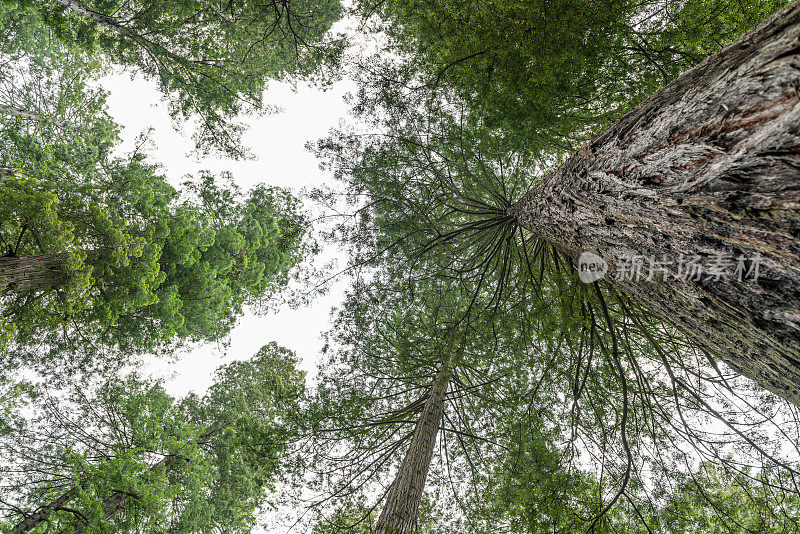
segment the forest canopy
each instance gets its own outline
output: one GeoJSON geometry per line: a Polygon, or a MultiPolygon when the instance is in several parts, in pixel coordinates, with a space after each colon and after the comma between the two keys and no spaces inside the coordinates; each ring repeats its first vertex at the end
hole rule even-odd
{"type": "MultiPolygon", "coordinates": [[[[2,1],[0,11],[0,528],[13,533],[91,532],[534,533],[800,533],[800,130],[797,67],[800,4],[779,0],[489,0],[354,0],[189,0],[178,2],[127,0],[2,1]],[[307,146],[327,183],[317,188],[277,187],[263,146],[245,144],[244,132],[282,104],[271,99],[276,82],[321,93],[343,80],[351,87],[342,121],[307,146]],[[203,163],[219,157],[224,169],[177,176],[147,131],[134,140],[110,107],[104,77],[123,71],[157,89],[175,126],[194,132],[186,147],[203,163]],[[281,310],[304,305],[342,281],[348,286],[331,315],[319,354],[298,354],[264,335],[281,310]],[[255,316],[260,349],[205,368],[194,361],[198,350],[229,346],[255,316]],[[185,360],[209,380],[210,386],[179,395],[153,363],[185,360]],[[257,184],[238,176],[236,163],[252,156],[265,177],[257,184]],[[321,266],[324,253],[338,255],[338,267],[321,266]]],[[[293,326],[307,338],[316,326],[300,320],[293,326]]],[[[303,183],[298,164],[287,180],[303,183]]]]}

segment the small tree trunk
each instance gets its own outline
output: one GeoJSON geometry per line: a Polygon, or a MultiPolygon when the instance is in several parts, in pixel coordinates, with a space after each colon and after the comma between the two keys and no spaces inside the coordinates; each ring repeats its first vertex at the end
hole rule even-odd
{"type": "Polygon", "coordinates": [[[37,526],[45,521],[53,511],[59,510],[75,497],[78,493],[78,489],[74,488],[66,492],[46,506],[42,507],[35,512],[27,516],[24,520],[17,524],[11,532],[11,534],[24,534],[32,531],[37,526]]]}
{"type": "MultiPolygon", "coordinates": [[[[51,502],[28,516],[14,527],[11,534],[27,534],[39,525],[47,521],[52,512],[60,510],[78,495],[82,485],[78,484],[51,502]]],[[[130,496],[121,492],[115,492],[104,501],[104,514],[107,520],[127,506],[130,496]]],[[[147,472],[140,475],[143,481],[148,482],[152,476],[163,470],[168,470],[178,463],[183,461],[182,457],[175,455],[168,455],[150,468],[147,472]]],[[[202,446],[221,430],[216,424],[212,425],[198,437],[195,443],[202,446]]],[[[73,525],[61,530],[62,533],[82,532],[86,526],[76,521],[73,525]]]]}
{"type": "Polygon", "coordinates": [[[430,389],[424,406],[413,433],[410,445],[388,493],[385,504],[376,526],[375,534],[403,534],[412,531],[416,524],[417,514],[443,415],[445,397],[452,374],[452,361],[444,364],[437,374],[430,389]]]}
{"type": "Polygon", "coordinates": [[[120,26],[118,22],[107,15],[94,10],[78,0],[55,0],[59,3],[65,6],[71,10],[103,26],[116,31],[120,31],[120,26]]]}
{"type": "Polygon", "coordinates": [[[583,251],[598,254],[610,264],[607,280],[634,301],[683,332],[694,344],[789,401],[800,405],[800,4],[796,3],[779,12],[648,99],[529,191],[509,212],[520,224],[576,262],[583,251]],[[678,271],[692,255],[699,255],[707,271],[724,266],[728,275],[721,278],[706,273],[696,280],[678,271]],[[646,260],[638,280],[622,259],[635,255],[646,260]],[[647,281],[652,261],[664,262],[647,281]],[[758,262],[758,279],[753,269],[758,262]]]}
{"type": "Polygon", "coordinates": [[[0,291],[7,293],[16,293],[56,286],[65,280],[66,275],[61,267],[61,258],[56,254],[45,254],[25,257],[0,257],[0,291]]]}

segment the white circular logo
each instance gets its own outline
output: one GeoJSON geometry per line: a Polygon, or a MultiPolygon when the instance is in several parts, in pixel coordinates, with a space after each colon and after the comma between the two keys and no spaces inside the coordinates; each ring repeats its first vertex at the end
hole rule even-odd
{"type": "Polygon", "coordinates": [[[578,268],[580,280],[585,283],[591,283],[604,278],[604,277],[608,270],[608,264],[602,257],[590,252],[583,252],[578,259],[578,268]]]}

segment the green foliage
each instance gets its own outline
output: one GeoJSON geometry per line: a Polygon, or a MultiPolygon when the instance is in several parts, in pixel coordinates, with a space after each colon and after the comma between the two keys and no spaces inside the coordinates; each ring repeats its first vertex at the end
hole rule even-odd
{"type": "Polygon", "coordinates": [[[0,185],[4,215],[0,241],[13,247],[13,254],[22,258],[44,254],[55,255],[59,276],[27,291],[12,291],[5,298],[5,318],[15,329],[14,339],[23,345],[41,339],[62,349],[86,342],[117,347],[124,352],[153,350],[176,339],[211,340],[223,338],[247,305],[265,306],[265,300],[289,283],[289,271],[307,251],[304,241],[305,221],[295,200],[284,191],[261,185],[245,196],[233,186],[217,185],[230,181],[230,175],[216,179],[207,173],[186,188],[197,197],[179,202],[176,192],[140,154],[130,160],[108,160],[102,174],[84,177],[83,184],[18,177],[8,178],[0,185]]]}
{"type": "Polygon", "coordinates": [[[48,60],[25,62],[14,75],[23,81],[18,93],[6,94],[12,106],[30,115],[4,114],[0,120],[0,245],[4,254],[25,260],[35,256],[49,259],[42,276],[31,280],[13,281],[3,294],[2,337],[8,367],[25,355],[24,347],[37,342],[48,353],[75,359],[87,358],[101,364],[98,347],[114,347],[124,352],[151,351],[177,340],[217,340],[223,338],[247,305],[263,310],[269,298],[288,284],[291,268],[313,250],[305,239],[307,223],[296,200],[283,190],[260,185],[246,195],[237,189],[228,173],[216,178],[207,173],[186,184],[183,199],[160,172],[139,150],[125,158],[114,156],[118,127],[104,111],[105,93],[88,88],[93,71],[56,54],[48,60]]]}
{"type": "MultiPolygon", "coordinates": [[[[694,471],[676,476],[672,484],[658,488],[642,499],[630,496],[610,513],[603,516],[593,527],[593,532],[643,534],[648,532],[707,534],[762,533],[795,532],[800,525],[800,501],[797,495],[776,490],[791,478],[790,472],[775,468],[765,468],[756,476],[749,470],[731,472],[710,463],[703,463],[694,471]]],[[[568,533],[588,530],[601,507],[598,480],[586,471],[567,472],[559,467],[559,452],[543,450],[536,440],[524,440],[519,444],[527,451],[523,454],[516,450],[494,480],[495,488],[486,497],[492,504],[486,509],[487,520],[505,524],[515,533],[568,533]]]]}
{"type": "Polygon", "coordinates": [[[777,489],[792,478],[792,474],[783,469],[767,468],[755,472],[747,468],[740,472],[733,472],[710,463],[703,463],[692,477],[685,477],[650,524],[651,528],[660,528],[669,533],[687,532],[708,534],[750,532],[769,534],[796,531],[800,526],[800,497],[796,494],[783,494],[777,489]]]}
{"type": "Polygon", "coordinates": [[[143,530],[165,532],[205,532],[220,528],[228,532],[249,532],[273,482],[289,466],[282,459],[286,442],[294,436],[294,428],[286,423],[297,410],[299,397],[303,394],[303,375],[295,370],[296,360],[292,353],[272,343],[263,347],[252,360],[229,364],[218,371],[215,382],[203,398],[192,395],[176,403],[160,385],[133,375],[123,379],[111,379],[95,388],[75,385],[59,400],[48,394],[35,404],[38,416],[12,428],[8,435],[0,438],[0,453],[7,468],[3,471],[4,513],[21,521],[20,510],[34,510],[71,491],[67,504],[47,515],[48,528],[57,530],[79,526],[86,532],[139,532],[143,530]]]}
{"type": "MultiPolygon", "coordinates": [[[[749,395],[665,326],[649,319],[607,284],[582,285],[562,256],[541,237],[522,232],[507,211],[548,166],[655,90],[785,2],[779,1],[515,1],[358,1],[356,10],[382,16],[393,61],[374,59],[354,108],[385,135],[336,132],[318,147],[347,185],[357,216],[338,228],[360,270],[334,325],[315,397],[300,418],[301,379],[291,353],[271,344],[250,361],[225,366],[206,395],[174,401],[161,386],[133,375],[75,388],[61,401],[16,385],[0,396],[0,452],[11,504],[5,508],[14,519],[66,494],[69,505],[49,513],[50,528],[162,532],[247,531],[284,461],[285,449],[304,424],[306,464],[328,508],[314,532],[370,531],[388,478],[400,461],[431,382],[444,362],[453,365],[436,455],[419,521],[422,532],[576,532],[696,532],[782,531],[797,526],[796,462],[784,459],[761,425],[787,415],[771,398],[749,395]],[[764,469],[742,469],[740,459],[721,454],[731,446],[764,469]],[[33,420],[21,416],[27,403],[42,410],[33,420]],[[697,457],[715,462],[695,470],[690,463],[697,457]]],[[[112,63],[137,69],[158,82],[175,116],[200,118],[198,145],[241,157],[235,114],[260,107],[267,79],[313,75],[337,56],[340,44],[319,44],[340,9],[334,0],[138,2],[107,0],[40,2],[0,3],[0,75],[7,84],[0,88],[0,243],[9,258],[45,257],[45,274],[22,282],[5,273],[1,332],[6,366],[20,362],[51,365],[55,360],[26,352],[33,345],[69,361],[118,364],[106,355],[171,349],[181,342],[218,340],[228,333],[246,306],[263,309],[313,247],[304,239],[307,223],[296,200],[283,190],[262,186],[243,194],[224,176],[203,173],[177,191],[139,151],[123,159],[112,155],[119,129],[104,111],[105,95],[90,83],[112,63]]]]}
{"type": "MultiPolygon", "coordinates": [[[[490,2],[464,11],[442,2],[379,4],[401,56],[392,64],[371,63],[354,111],[372,121],[373,131],[337,130],[317,147],[346,186],[353,213],[336,234],[349,245],[359,277],[335,325],[335,347],[319,389],[319,445],[322,451],[348,451],[324,471],[331,496],[380,490],[383,473],[400,458],[434,369],[455,345],[467,348],[457,361],[429,484],[440,508],[457,509],[469,526],[458,531],[488,532],[498,527],[525,532],[635,532],[665,511],[666,493],[654,498],[652,488],[666,486],[680,473],[689,477],[697,457],[740,473],[742,465],[719,451],[732,449],[754,463],[797,475],[796,446],[781,434],[779,420],[785,415],[796,429],[796,413],[734,380],[711,359],[699,353],[667,325],[653,320],[607,284],[580,284],[573,266],[541,236],[522,231],[507,211],[565,151],[702,57],[676,52],[680,33],[705,22],[686,10],[686,26],[668,33],[671,21],[633,23],[638,5],[627,11],[570,10],[567,4],[490,2]],[[538,51],[512,27],[522,13],[535,18],[553,6],[554,50],[542,45],[540,66],[536,62],[538,51]],[[584,50],[577,33],[596,19],[599,39],[584,50]],[[653,64],[649,48],[660,39],[675,41],[653,64]],[[788,457],[775,452],[788,445],[788,457]]],[[[755,20],[710,9],[709,14],[726,23],[723,40],[732,39],[755,20]]],[[[782,478],[764,500],[774,507],[798,494],[789,478],[782,478]]],[[[737,517],[734,511],[715,526],[737,517]]],[[[761,479],[757,493],[770,486],[761,479]]],[[[730,4],[729,13],[745,10],[730,4]]]]}
{"type": "Polygon", "coordinates": [[[239,112],[262,108],[262,95],[269,80],[318,74],[324,79],[330,75],[319,72],[324,64],[336,64],[340,45],[321,42],[331,25],[340,16],[340,6],[336,0],[313,1],[309,0],[274,1],[254,0],[231,2],[196,0],[180,2],[165,2],[73,0],[62,2],[7,1],[3,3],[7,11],[13,11],[19,25],[43,26],[76,53],[93,55],[101,54],[112,63],[136,68],[155,81],[168,99],[174,117],[199,117],[200,123],[196,141],[201,149],[218,149],[231,156],[243,156],[246,152],[238,141],[243,128],[231,121],[239,112]]]}
{"type": "Polygon", "coordinates": [[[451,102],[462,102],[491,129],[498,129],[520,148],[545,158],[570,152],[623,115],[640,101],[786,3],[782,0],[749,0],[743,3],[726,0],[669,1],[594,0],[500,0],[463,2],[459,0],[393,0],[382,2],[358,1],[356,12],[363,16],[378,14],[381,23],[376,26],[389,35],[388,50],[401,58],[393,64],[372,65],[362,80],[365,114],[370,115],[376,101],[405,110],[420,93],[442,93],[442,86],[452,91],[451,102]]]}

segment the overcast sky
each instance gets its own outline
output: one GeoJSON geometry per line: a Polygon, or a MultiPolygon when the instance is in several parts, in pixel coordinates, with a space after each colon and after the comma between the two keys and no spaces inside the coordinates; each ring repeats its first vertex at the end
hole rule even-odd
{"type": "MultiPolygon", "coordinates": [[[[245,190],[260,182],[289,188],[297,193],[305,186],[331,185],[333,181],[329,174],[321,170],[315,156],[305,148],[306,143],[321,138],[346,115],[347,107],[342,98],[353,87],[346,79],[325,91],[300,84],[295,92],[287,84],[272,82],[265,94],[264,103],[281,106],[282,111],[264,116],[248,117],[245,121],[251,127],[244,137],[244,144],[252,149],[255,159],[242,161],[214,158],[199,159],[189,153],[193,147],[190,131],[176,131],[154,82],[140,76],[133,79],[127,72],[104,78],[101,83],[110,93],[108,100],[109,112],[119,124],[124,125],[122,152],[128,152],[134,147],[137,135],[153,127],[150,153],[153,161],[160,162],[173,185],[178,185],[184,176],[205,169],[215,172],[230,171],[236,183],[245,190]]],[[[315,300],[311,306],[293,310],[285,308],[275,314],[264,316],[245,314],[232,332],[230,346],[226,349],[218,345],[206,344],[197,347],[173,363],[148,358],[147,368],[155,376],[164,378],[167,391],[179,397],[191,391],[201,394],[211,383],[214,370],[222,364],[231,360],[250,358],[264,344],[273,340],[297,353],[303,370],[313,373],[322,343],[320,336],[328,327],[331,308],[341,301],[346,283],[341,281],[331,286],[328,294],[315,300]]],[[[320,260],[326,260],[336,255],[336,251],[325,250],[320,260]]]]}

